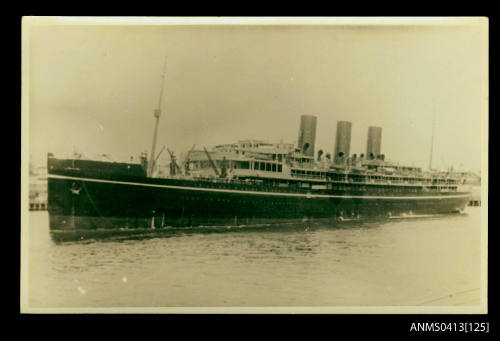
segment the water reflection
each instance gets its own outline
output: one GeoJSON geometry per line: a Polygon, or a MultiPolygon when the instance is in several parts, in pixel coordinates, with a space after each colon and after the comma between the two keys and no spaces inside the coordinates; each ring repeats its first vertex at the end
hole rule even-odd
{"type": "Polygon", "coordinates": [[[30,303],[38,307],[125,307],[210,306],[269,306],[416,305],[420,304],[437,305],[460,303],[471,305],[477,303],[478,291],[471,291],[446,299],[436,300],[452,293],[458,293],[479,287],[480,233],[479,210],[470,215],[464,215],[391,221],[349,222],[326,224],[319,221],[293,224],[223,227],[168,228],[162,229],[73,231],[69,232],[49,231],[47,216],[39,213],[32,214],[30,233],[30,303]]]}

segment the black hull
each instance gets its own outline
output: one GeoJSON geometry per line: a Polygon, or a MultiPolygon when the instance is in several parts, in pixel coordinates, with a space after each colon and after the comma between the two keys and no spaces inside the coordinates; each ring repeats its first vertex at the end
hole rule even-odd
{"type": "Polygon", "coordinates": [[[365,196],[349,193],[318,193],[266,191],[258,191],[243,187],[239,189],[223,189],[189,186],[176,180],[162,179],[136,178],[132,180],[127,178],[113,179],[109,177],[103,178],[50,174],[48,179],[50,228],[54,230],[78,229],[143,228],[174,226],[248,225],[268,223],[300,221],[315,219],[327,219],[340,220],[394,217],[408,214],[419,215],[454,213],[463,210],[470,198],[467,193],[444,193],[391,196],[365,196]]]}

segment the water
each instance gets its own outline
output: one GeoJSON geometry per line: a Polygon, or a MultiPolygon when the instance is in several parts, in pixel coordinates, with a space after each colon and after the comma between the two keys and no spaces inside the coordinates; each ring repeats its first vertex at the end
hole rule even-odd
{"type": "Polygon", "coordinates": [[[467,214],[421,219],[395,220],[381,223],[347,224],[337,227],[305,223],[294,226],[262,226],[254,228],[222,228],[163,231],[130,236],[125,235],[104,237],[70,242],[56,242],[50,237],[47,212],[30,212],[28,303],[35,308],[76,307],[135,307],[314,306],[419,306],[480,305],[480,208],[468,208],[467,214]]]}

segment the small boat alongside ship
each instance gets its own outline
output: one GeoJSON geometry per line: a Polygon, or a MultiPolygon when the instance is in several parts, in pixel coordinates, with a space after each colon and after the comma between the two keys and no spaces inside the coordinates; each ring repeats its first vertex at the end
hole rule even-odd
{"type": "Polygon", "coordinates": [[[425,172],[419,167],[405,166],[389,161],[381,151],[382,128],[369,127],[366,154],[350,154],[351,122],[341,121],[337,123],[336,141],[332,154],[315,149],[317,116],[301,115],[298,144],[274,143],[257,140],[246,140],[216,146],[210,150],[192,148],[179,165],[174,154],[169,150],[171,161],[167,170],[156,163],[158,156],[155,152],[161,104],[161,94],[160,103],[154,115],[156,119],[152,149],[149,158],[145,152],[136,161],[118,162],[88,159],[76,154],[69,157],[57,157],[49,152],[47,161],[48,183],[48,209],[51,230],[100,229],[132,229],[195,226],[232,226],[317,220],[340,221],[354,221],[363,219],[404,217],[410,215],[421,216],[462,212],[472,195],[456,178],[425,172]]]}

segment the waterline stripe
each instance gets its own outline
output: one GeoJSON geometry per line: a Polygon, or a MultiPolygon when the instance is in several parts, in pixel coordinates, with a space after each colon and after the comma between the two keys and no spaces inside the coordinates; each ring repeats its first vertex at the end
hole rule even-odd
{"type": "Polygon", "coordinates": [[[148,187],[173,189],[182,190],[225,193],[242,194],[256,195],[279,196],[297,197],[316,198],[330,198],[353,199],[369,199],[373,200],[377,199],[394,200],[414,200],[437,199],[463,198],[470,197],[469,194],[438,196],[402,196],[398,197],[394,196],[364,196],[342,195],[310,194],[265,192],[237,190],[227,189],[207,188],[180,186],[166,185],[130,182],[97,179],[78,177],[66,176],[49,174],[47,178],[74,180],[90,182],[105,183],[125,185],[148,187]]]}

